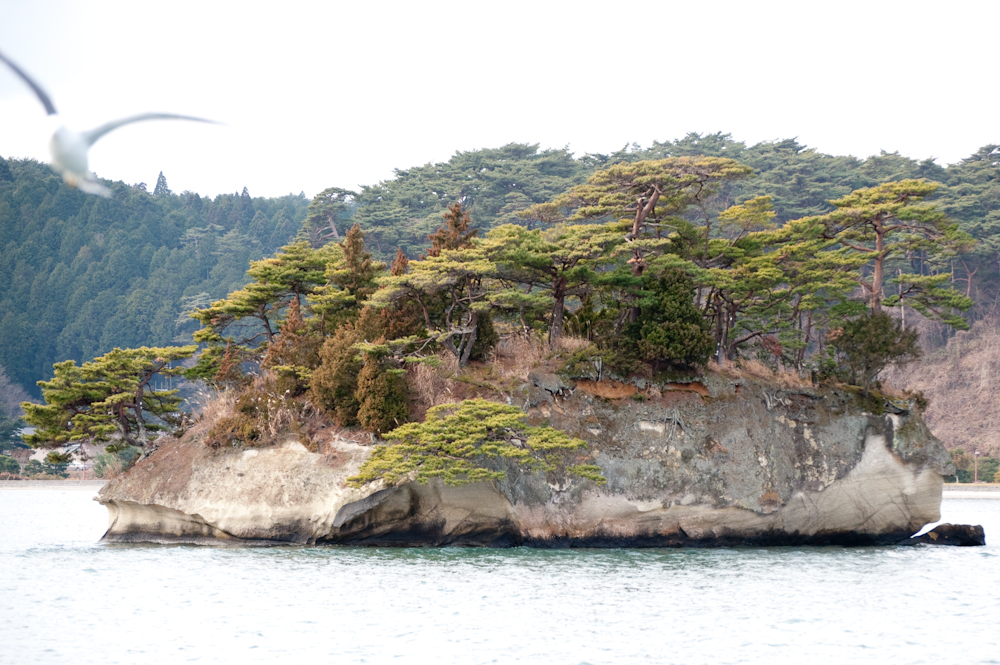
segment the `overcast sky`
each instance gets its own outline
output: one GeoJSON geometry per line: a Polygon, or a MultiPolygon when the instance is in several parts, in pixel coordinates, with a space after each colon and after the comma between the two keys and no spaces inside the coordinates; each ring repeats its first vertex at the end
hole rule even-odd
{"type": "MultiPolygon", "coordinates": [[[[882,149],[947,165],[990,143],[999,143],[996,35],[1000,2],[845,2],[671,2],[419,2],[135,2],[0,0],[0,49],[47,89],[67,126],[83,130],[128,114],[155,111],[201,116],[226,123],[220,126],[181,122],[150,122],[120,129],[101,139],[91,152],[91,169],[104,178],[153,184],[162,169],[172,190],[214,195],[248,188],[253,196],[274,196],[303,191],[310,197],[328,186],[353,188],[391,177],[393,169],[446,160],[456,152],[523,142],[581,152],[613,152],[628,143],[673,139],[691,132],[727,132],[748,143],[792,137],[823,152],[864,157],[882,149]]],[[[45,159],[51,127],[39,102],[15,75],[0,67],[0,156],[45,159]]]]}

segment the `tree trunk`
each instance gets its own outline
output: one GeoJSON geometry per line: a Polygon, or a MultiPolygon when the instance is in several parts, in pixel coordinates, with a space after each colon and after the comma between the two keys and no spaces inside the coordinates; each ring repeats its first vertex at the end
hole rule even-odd
{"type": "Polygon", "coordinates": [[[562,335],[564,314],[564,302],[566,294],[566,285],[567,281],[565,277],[561,277],[556,280],[553,291],[553,297],[554,299],[551,324],[549,330],[549,338],[550,348],[555,348],[562,335]]]}
{"type": "Polygon", "coordinates": [[[476,312],[472,310],[470,321],[471,332],[470,332],[465,344],[462,348],[462,352],[458,362],[461,368],[468,364],[471,354],[471,352],[477,338],[477,331],[478,316],[476,312]]]}
{"type": "Polygon", "coordinates": [[[883,253],[885,240],[885,234],[883,222],[880,218],[875,221],[875,231],[876,235],[875,246],[875,258],[872,278],[871,282],[872,288],[870,296],[870,305],[872,313],[877,315],[881,310],[881,305],[884,274],[884,265],[885,257],[883,253]]]}
{"type": "Polygon", "coordinates": [[[727,315],[722,306],[721,298],[716,295],[714,298],[715,302],[715,310],[716,314],[715,319],[715,339],[717,347],[716,356],[716,362],[723,368],[726,362],[726,355],[724,329],[724,317],[727,315]]]}
{"type": "MultiPolygon", "coordinates": [[[[654,210],[660,196],[660,191],[655,186],[649,194],[649,198],[640,197],[637,201],[636,215],[633,224],[632,235],[633,241],[640,239],[644,227],[645,221],[654,210]]],[[[644,258],[640,249],[637,245],[632,251],[631,268],[634,277],[641,277],[644,271],[644,258]]],[[[639,306],[632,306],[629,311],[629,321],[633,323],[637,321],[641,313],[639,306]]]]}

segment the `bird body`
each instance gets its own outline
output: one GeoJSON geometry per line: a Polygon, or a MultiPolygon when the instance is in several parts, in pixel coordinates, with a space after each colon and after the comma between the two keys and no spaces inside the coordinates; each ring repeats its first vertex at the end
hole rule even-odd
{"type": "MultiPolygon", "coordinates": [[[[53,167],[60,173],[67,184],[82,191],[107,197],[111,194],[109,190],[98,182],[94,174],[90,172],[88,155],[90,147],[100,138],[111,131],[125,125],[148,120],[163,120],[172,119],[211,123],[215,124],[213,121],[191,116],[163,113],[146,113],[128,117],[107,123],[89,131],[77,132],[68,128],[64,125],[59,125],[52,135],[49,146],[53,167]]],[[[57,111],[46,92],[13,62],[0,53],[0,60],[7,64],[33,91],[42,103],[48,115],[56,115],[57,111]]]]}
{"type": "Polygon", "coordinates": [[[89,146],[82,135],[69,129],[64,125],[60,125],[53,134],[50,140],[49,146],[53,164],[62,175],[65,181],[72,186],[76,186],[79,182],[74,182],[85,175],[92,178],[89,169],[88,150],[89,146]]]}

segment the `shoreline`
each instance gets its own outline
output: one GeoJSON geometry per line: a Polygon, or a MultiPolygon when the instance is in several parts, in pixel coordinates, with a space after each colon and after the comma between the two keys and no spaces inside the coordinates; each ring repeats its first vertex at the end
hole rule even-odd
{"type": "Polygon", "coordinates": [[[58,489],[59,490],[96,491],[105,485],[107,481],[98,479],[94,480],[14,480],[0,481],[0,491],[15,491],[48,490],[58,489]]]}
{"type": "Polygon", "coordinates": [[[1000,499],[1000,484],[946,483],[943,487],[942,499],[950,498],[995,499],[1000,499]]]}

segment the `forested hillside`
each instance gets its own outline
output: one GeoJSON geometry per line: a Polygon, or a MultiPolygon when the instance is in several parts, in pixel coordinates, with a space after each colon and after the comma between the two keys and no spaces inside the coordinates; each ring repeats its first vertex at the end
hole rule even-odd
{"type": "Polygon", "coordinates": [[[302,194],[273,199],[253,198],[247,192],[208,199],[191,192],[172,194],[163,175],[150,193],[144,184],[109,183],[114,198],[105,199],[70,189],[47,166],[31,160],[0,160],[0,364],[12,381],[37,396],[36,380],[52,376],[52,364],[65,359],[88,360],[116,347],[161,346],[189,340],[198,325],[183,313],[210,303],[245,284],[248,262],[273,253],[297,234],[309,202],[302,194]]]}

